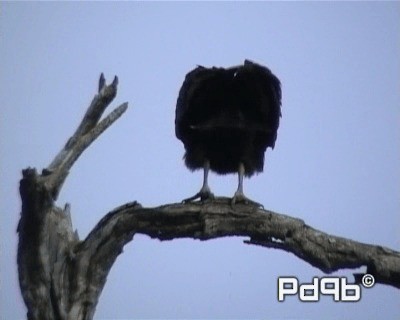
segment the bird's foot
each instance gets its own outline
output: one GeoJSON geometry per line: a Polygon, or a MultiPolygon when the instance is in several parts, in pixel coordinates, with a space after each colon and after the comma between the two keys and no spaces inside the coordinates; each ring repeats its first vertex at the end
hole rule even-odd
{"type": "Polygon", "coordinates": [[[231,200],[231,204],[232,208],[235,204],[240,203],[242,203],[248,205],[252,205],[260,208],[264,208],[265,207],[261,204],[246,197],[243,192],[237,191],[236,191],[232,199],[231,200]]]}
{"type": "Polygon", "coordinates": [[[215,197],[213,193],[211,192],[210,188],[206,187],[202,187],[200,191],[193,196],[185,199],[181,202],[184,203],[189,203],[194,201],[197,199],[201,200],[199,201],[214,200],[215,198],[215,197]]]}

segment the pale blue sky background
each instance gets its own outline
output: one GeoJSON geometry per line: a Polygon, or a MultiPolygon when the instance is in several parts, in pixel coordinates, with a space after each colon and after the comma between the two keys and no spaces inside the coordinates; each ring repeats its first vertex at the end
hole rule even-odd
{"type": "MultiPolygon", "coordinates": [[[[239,64],[246,58],[265,64],[281,79],[283,90],[283,116],[275,150],[267,152],[265,172],[245,182],[246,194],[269,209],[301,218],[314,227],[329,233],[400,250],[400,4],[396,2],[355,2],[159,3],[1,3],[0,7],[0,141],[1,145],[0,222],[1,245],[0,306],[2,320],[23,318],[26,311],[19,293],[16,268],[17,226],[20,207],[18,184],[21,169],[31,165],[40,169],[47,166],[76,127],[96,91],[99,74],[104,72],[109,82],[115,74],[120,78],[119,92],[113,106],[129,101],[128,112],[92,146],[73,167],[58,201],[61,207],[67,201],[72,204],[73,222],[82,239],[108,210],[136,199],[147,207],[176,202],[199,191],[202,172],[190,173],[182,162],[183,146],[174,136],[174,111],[177,94],[186,73],[198,64],[209,66],[227,66],[239,64]]],[[[243,238],[230,238],[205,242],[182,240],[161,243],[143,236],[136,236],[118,259],[111,272],[97,308],[96,319],[147,318],[368,319],[396,319],[400,313],[400,291],[380,284],[364,292],[360,303],[334,303],[330,297],[323,297],[319,303],[300,303],[294,296],[283,303],[277,303],[277,276],[295,275],[304,283],[323,273],[288,253],[243,245],[243,238]]],[[[217,195],[232,196],[238,179],[234,175],[222,177],[210,175],[211,186],[217,195]]],[[[352,269],[338,273],[351,277],[352,269]]]]}

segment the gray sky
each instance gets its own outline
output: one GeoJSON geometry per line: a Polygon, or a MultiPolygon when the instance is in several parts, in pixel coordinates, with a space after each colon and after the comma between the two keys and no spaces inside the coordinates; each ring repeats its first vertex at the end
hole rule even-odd
{"type": "MultiPolygon", "coordinates": [[[[3,319],[23,318],[26,311],[19,292],[16,267],[17,227],[20,207],[18,188],[21,169],[29,166],[46,167],[76,127],[95,93],[100,72],[104,72],[109,82],[115,74],[120,78],[119,91],[113,107],[128,100],[129,108],[126,114],[85,152],[72,169],[57,204],[71,203],[74,225],[83,239],[107,211],[123,203],[137,200],[147,207],[176,202],[197,192],[201,183],[202,173],[188,171],[182,162],[183,146],[174,136],[174,113],[177,94],[186,73],[198,64],[209,66],[229,66],[238,64],[247,58],[266,65],[281,79],[283,94],[282,119],[275,150],[267,150],[265,172],[245,181],[245,193],[269,209],[304,219],[307,224],[333,234],[399,250],[400,244],[400,58],[400,4],[396,2],[339,2],[165,3],[9,3],[1,2],[0,7],[0,102],[2,113],[0,120],[1,166],[0,203],[1,271],[0,310],[3,319]]],[[[381,284],[363,292],[360,303],[334,303],[331,297],[323,297],[319,303],[300,303],[294,296],[283,303],[277,303],[277,276],[295,275],[303,283],[323,273],[288,253],[244,245],[243,238],[229,238],[205,242],[182,240],[161,243],[143,236],[135,236],[114,265],[98,305],[96,318],[247,318],[292,319],[395,319],[400,312],[399,291],[381,284]]],[[[209,183],[217,195],[232,196],[236,188],[237,176],[212,176],[209,183]]],[[[337,274],[351,277],[354,270],[345,270],[337,274]]]]}

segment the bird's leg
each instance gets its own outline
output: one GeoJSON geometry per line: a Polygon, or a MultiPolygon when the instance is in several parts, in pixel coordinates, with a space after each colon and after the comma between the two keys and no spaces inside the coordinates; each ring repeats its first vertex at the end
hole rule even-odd
{"type": "Polygon", "coordinates": [[[263,207],[261,204],[250,199],[245,196],[243,190],[243,180],[245,172],[244,164],[240,162],[238,170],[238,187],[231,201],[231,205],[233,206],[237,203],[241,203],[254,205],[259,207],[263,207]]]}
{"type": "Polygon", "coordinates": [[[214,199],[214,194],[212,193],[210,188],[208,184],[208,176],[210,168],[210,164],[209,160],[205,160],[204,163],[203,169],[204,169],[203,183],[202,187],[198,193],[197,193],[193,196],[183,200],[183,203],[191,202],[197,199],[198,197],[202,201],[209,199],[214,199]]]}

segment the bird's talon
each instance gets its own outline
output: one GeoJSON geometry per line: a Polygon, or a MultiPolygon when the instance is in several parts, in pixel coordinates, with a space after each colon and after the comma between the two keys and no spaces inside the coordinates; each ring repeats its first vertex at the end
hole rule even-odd
{"type": "Polygon", "coordinates": [[[234,205],[238,203],[242,203],[246,205],[250,205],[255,206],[260,208],[264,208],[263,205],[246,197],[243,193],[236,192],[233,197],[231,201],[231,206],[234,207],[234,205]]]}
{"type": "Polygon", "coordinates": [[[185,199],[181,202],[184,204],[188,203],[193,202],[197,199],[201,202],[207,201],[211,201],[215,199],[215,197],[213,193],[209,191],[205,191],[201,190],[193,196],[185,199]]]}

